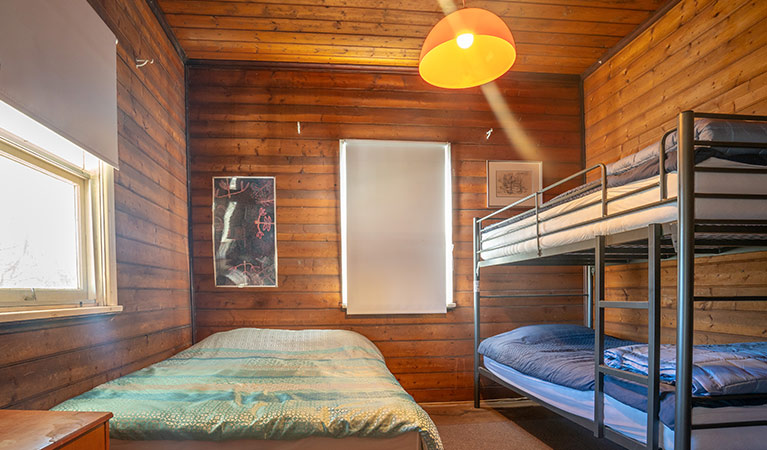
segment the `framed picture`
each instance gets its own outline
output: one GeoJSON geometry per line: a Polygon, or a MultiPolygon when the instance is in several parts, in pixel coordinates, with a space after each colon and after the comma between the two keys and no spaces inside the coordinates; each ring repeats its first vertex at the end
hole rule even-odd
{"type": "Polygon", "coordinates": [[[214,267],[215,287],[277,287],[277,260],[275,210],[275,177],[237,177],[213,177],[213,199],[212,203],[214,267]]]}
{"type": "MultiPolygon", "coordinates": [[[[487,161],[487,201],[488,207],[503,207],[523,198],[541,189],[542,181],[542,161],[487,161]]],[[[535,199],[531,198],[518,206],[532,207],[535,205],[535,199]]]]}

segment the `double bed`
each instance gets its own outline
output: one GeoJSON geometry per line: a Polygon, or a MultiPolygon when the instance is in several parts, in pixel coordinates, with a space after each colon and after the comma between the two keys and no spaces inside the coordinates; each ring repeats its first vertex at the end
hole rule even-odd
{"type": "Polygon", "coordinates": [[[427,414],[401,387],[387,368],[380,352],[368,339],[354,332],[339,330],[301,330],[239,329],[215,334],[170,358],[133,373],[108,382],[52,408],[63,411],[110,411],[115,415],[110,422],[111,445],[116,449],[211,449],[232,450],[250,448],[275,450],[298,449],[375,449],[441,450],[442,445],[435,426],[427,414]]]}

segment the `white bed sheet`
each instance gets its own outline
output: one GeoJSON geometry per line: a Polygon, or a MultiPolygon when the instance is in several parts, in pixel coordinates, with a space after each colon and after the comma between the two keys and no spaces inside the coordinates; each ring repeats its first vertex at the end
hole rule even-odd
{"type": "MultiPolygon", "coordinates": [[[[577,390],[528,376],[484,356],[484,364],[487,369],[511,385],[519,388],[560,409],[581,417],[593,420],[593,408],[594,392],[577,390]]],[[[764,448],[767,440],[767,426],[693,430],[690,447],[695,450],[739,450],[764,448]]],[[[625,404],[605,394],[605,423],[613,429],[642,442],[646,442],[646,413],[625,404]]],[[[767,416],[767,405],[713,408],[695,407],[692,411],[693,423],[707,423],[718,422],[726,419],[732,421],[761,420],[767,416]]],[[[665,449],[670,450],[674,448],[674,431],[661,423],[660,445],[665,449]]]]}
{"type": "MultiPolygon", "coordinates": [[[[640,228],[653,223],[667,223],[677,220],[677,201],[558,232],[564,228],[601,217],[601,203],[575,211],[578,207],[601,198],[601,192],[596,192],[546,210],[538,214],[541,220],[538,226],[540,233],[552,233],[540,238],[540,248],[548,248],[587,240],[599,235],[608,235],[640,228]]],[[[481,257],[485,260],[537,250],[535,215],[481,234],[481,257]]],[[[752,220],[767,219],[767,200],[697,199],[695,205],[696,219],[737,219],[752,220]]],[[[729,174],[696,172],[696,193],[734,193],[767,194],[767,174],[729,174]]],[[[608,203],[608,215],[656,202],[660,200],[659,187],[639,193],[608,203]]],[[[659,177],[655,177],[608,189],[608,200],[622,194],[656,183],[659,177]]],[[[765,168],[711,157],[697,167],[720,167],[765,168]]],[[[666,174],[667,198],[674,198],[678,192],[677,173],[666,174]]]]}

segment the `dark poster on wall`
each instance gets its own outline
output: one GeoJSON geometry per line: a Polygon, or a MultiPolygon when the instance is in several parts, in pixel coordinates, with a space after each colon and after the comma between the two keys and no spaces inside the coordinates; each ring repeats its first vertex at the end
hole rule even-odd
{"type": "Polygon", "coordinates": [[[275,177],[213,177],[213,233],[215,285],[226,287],[277,287],[277,258],[275,212],[275,177]]]}

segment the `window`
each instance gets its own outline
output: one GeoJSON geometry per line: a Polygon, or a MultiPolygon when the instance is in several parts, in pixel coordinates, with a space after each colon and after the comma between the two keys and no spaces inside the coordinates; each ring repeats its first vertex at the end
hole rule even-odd
{"type": "Polygon", "coordinates": [[[0,322],[119,311],[116,295],[113,212],[113,168],[0,101],[0,210],[4,212],[0,217],[0,322]],[[30,140],[21,136],[31,134],[30,140]]]}
{"type": "Polygon", "coordinates": [[[449,143],[355,140],[341,141],[340,151],[342,260],[342,282],[343,302],[349,314],[445,313],[448,305],[452,306],[453,285],[452,248],[452,202],[450,148],[449,143]]]}

